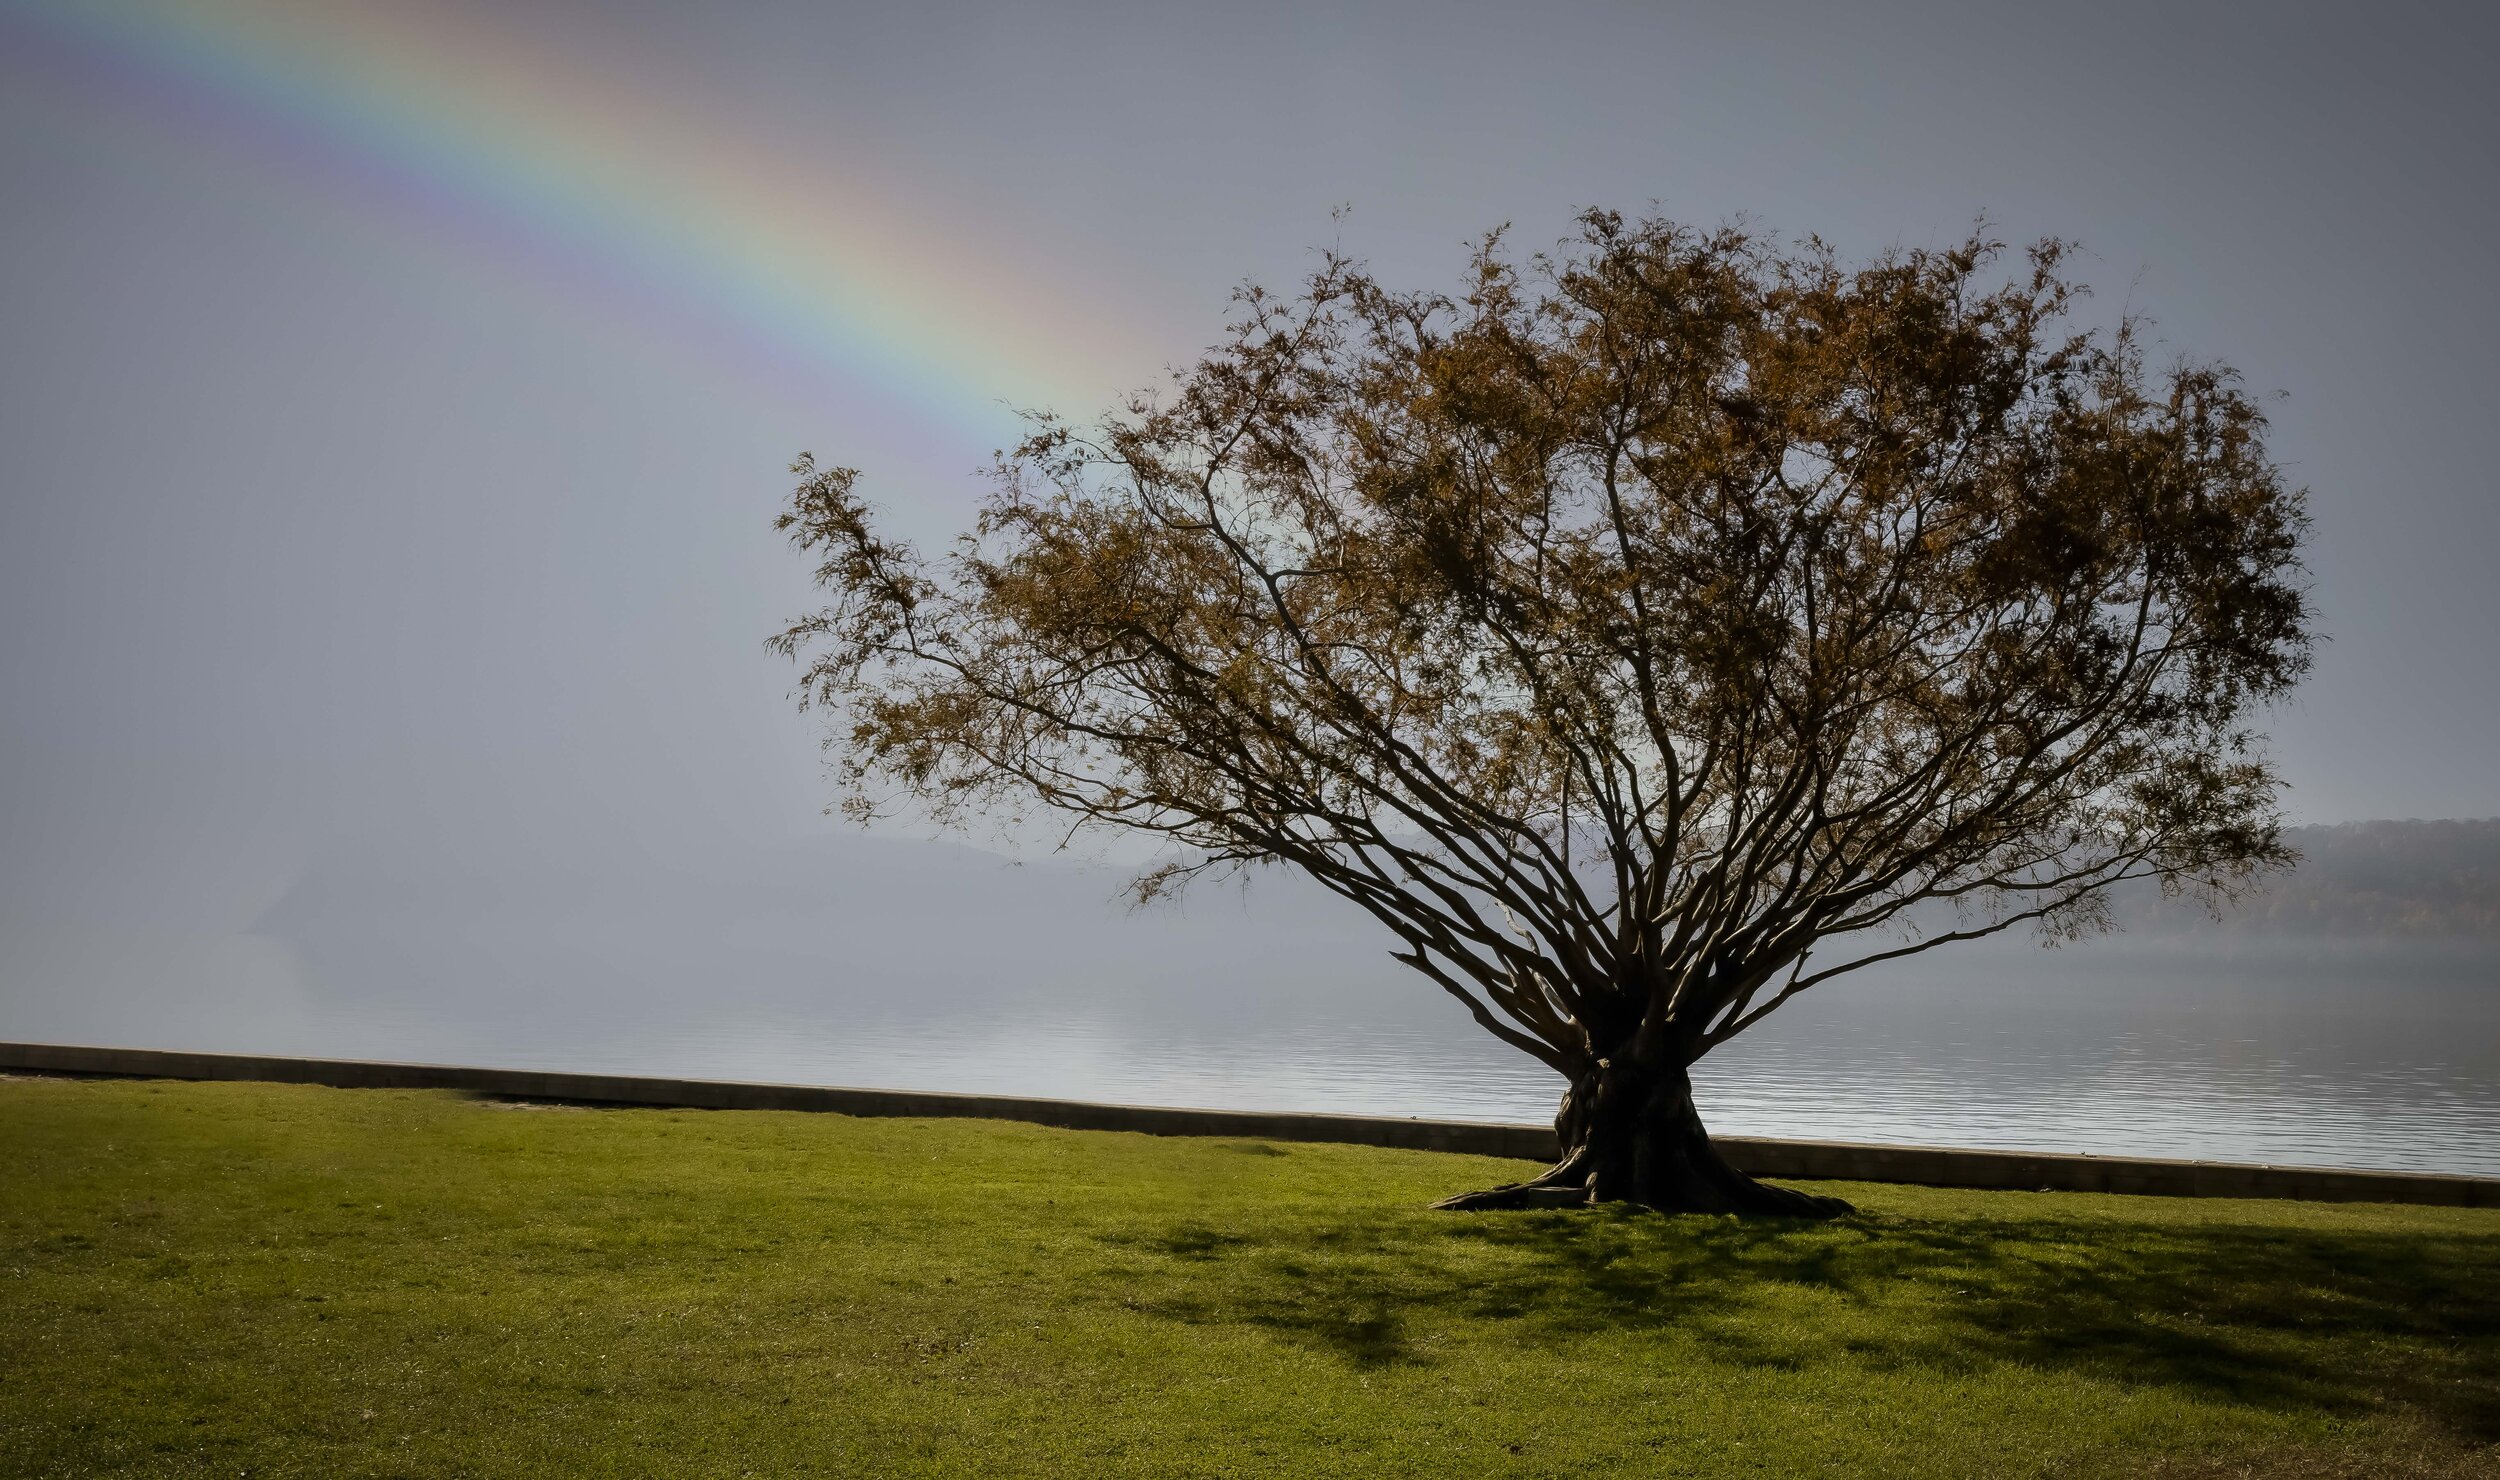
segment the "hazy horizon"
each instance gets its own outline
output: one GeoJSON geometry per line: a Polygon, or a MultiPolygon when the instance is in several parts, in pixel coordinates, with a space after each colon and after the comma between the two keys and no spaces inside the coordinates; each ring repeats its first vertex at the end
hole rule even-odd
{"type": "MultiPolygon", "coordinates": [[[[453,900],[538,880],[639,901],[640,969],[728,959],[726,914],[668,908],[764,871],[782,848],[844,847],[815,741],[763,639],[810,602],[803,563],[769,528],[797,452],[854,464],[906,534],[934,543],[960,526],[1019,404],[1085,417],[1213,339],[1235,282],[1291,283],[1333,241],[1399,286],[1453,285],[1470,239],[1503,222],[1530,252],[1589,204],[1829,238],[1848,257],[1956,240],[1983,216],[2004,239],[2075,238],[2099,315],[2149,315],[2163,352],[2230,360],[2274,408],[2273,447],[2314,498],[2313,591],[2326,641],[2311,680],[2267,718],[2295,823],[2499,816],[2498,499],[2480,440],[2500,291],[2483,264],[2500,212],[2486,177],[2500,106],[2482,73],[2500,18],[2433,7],[2108,6],[2081,17],[1946,5],[1701,8],[926,6],[870,14],[768,0],[703,8],[461,0],[0,0],[0,766],[0,1003],[125,993],[134,1013],[209,960],[289,1012],[269,933],[346,859],[395,859],[408,897],[453,900]]],[[[1039,883],[1016,911],[1023,955],[1053,980],[1132,969],[1156,923],[1068,907],[1039,883]]],[[[590,972],[615,953],[554,915],[480,939],[477,971],[506,983],[590,972]]],[[[1254,891],[1245,918],[1374,971],[1381,946],[1292,891],[1254,891]]],[[[894,916],[872,953],[929,990],[966,990],[894,916]]]]}

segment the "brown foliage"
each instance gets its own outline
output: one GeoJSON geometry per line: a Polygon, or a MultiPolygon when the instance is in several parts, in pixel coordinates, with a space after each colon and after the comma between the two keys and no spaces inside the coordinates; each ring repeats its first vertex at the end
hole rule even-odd
{"type": "Polygon", "coordinates": [[[2036,920],[2054,932],[2094,927],[2102,889],[2131,878],[2222,891],[2285,854],[2248,714],[2304,671],[2310,640],[2298,561],[2303,505],[2265,453],[2261,412],[2221,367],[2148,368],[2137,335],[2081,330],[2058,242],[2012,261],[1987,239],[1844,267],[1829,250],[1590,212],[1577,238],[1521,267],[1489,237],[1458,296],[1393,292],[1332,257],[1293,300],[1244,289],[1226,340],[1158,397],[1139,397],[1088,433],[1046,416],[1002,464],[976,533],[934,563],[877,537],[851,471],[803,460],[785,528],[815,559],[830,604],[776,639],[806,663],[805,698],[844,717],[833,741],[857,799],[885,782],[950,818],[1016,798],[1169,840],[1174,860],[1139,883],[1148,896],[1204,870],[1268,861],[1299,868],[1368,910],[1405,943],[1399,957],[1463,1000],[1489,1030],[1583,1083],[1605,1059],[1682,1066],[1814,983],[1870,962],[2036,920]]]}

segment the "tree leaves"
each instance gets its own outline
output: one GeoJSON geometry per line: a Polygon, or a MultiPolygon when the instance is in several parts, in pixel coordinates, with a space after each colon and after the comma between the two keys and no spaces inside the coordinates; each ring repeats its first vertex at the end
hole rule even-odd
{"type": "Polygon", "coordinates": [[[1459,296],[1393,292],[1332,256],[1292,300],[1244,289],[1225,339],[1159,397],[1139,398],[1087,433],[1039,416],[965,543],[933,565],[877,537],[851,471],[802,461],[785,529],[813,556],[830,604],[775,639],[807,663],[805,696],[847,717],[836,746],[855,796],[892,783],[945,818],[1035,799],[1089,824],[1161,835],[1174,857],[1140,884],[1153,895],[1209,869],[1270,861],[1302,869],[1376,915],[1414,963],[1505,1037],[1568,1071],[1614,1052],[1687,1062],[1800,990],[1866,962],[2035,919],[2052,931],[2092,926],[2098,892],[2129,878],[2220,891],[2285,854],[2247,714],[2301,675],[2310,643],[2298,555],[2306,515],[2263,450],[2264,417],[2220,366],[2147,371],[2135,333],[2076,329],[2062,243],[2040,243],[2011,274],[1989,238],[1842,267],[1829,249],[1591,212],[1578,237],[1521,267],[1488,236],[1459,296]],[[1901,942],[1876,939],[1943,904],[1967,923],[1901,942]]]}

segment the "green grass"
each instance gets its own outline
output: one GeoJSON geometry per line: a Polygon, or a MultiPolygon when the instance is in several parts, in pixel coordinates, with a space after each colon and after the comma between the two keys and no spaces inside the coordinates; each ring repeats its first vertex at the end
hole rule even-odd
{"type": "Polygon", "coordinates": [[[1517,1174],[1515,1163],[1362,1148],[1153,1138],[993,1123],[664,1111],[509,1111],[442,1094],[248,1085],[22,1079],[0,1082],[0,1475],[1397,1475],[1920,1476],[2500,1474],[2500,1212],[1839,1186],[1864,1212],[1832,1225],[1762,1224],[1617,1212],[1436,1215],[1431,1197],[1517,1174]]]}

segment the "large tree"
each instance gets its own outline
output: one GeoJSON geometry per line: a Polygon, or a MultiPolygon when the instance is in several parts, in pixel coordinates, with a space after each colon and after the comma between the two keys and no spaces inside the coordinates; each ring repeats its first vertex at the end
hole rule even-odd
{"type": "Polygon", "coordinates": [[[1298,869],[1369,912],[1484,1029],[1563,1075],[1560,1163],[1529,1183],[1451,1198],[1453,1208],[1628,1200],[1661,1209],[1826,1214],[1839,1203],[1748,1179],[1715,1153],[1692,1104],[1688,1067],[1799,994],[1862,967],[2031,923],[2055,937],[2101,926],[2105,890],[2132,879],[2221,895],[2286,854],[2251,712],[2303,672],[2311,639],[2298,559],[2304,506],[2263,447],[2264,416],[2224,367],[2189,362],[2153,369],[2133,326],[2087,329],[2058,242],[2015,257],[1985,238],[1846,265],[1827,247],[1590,212],[1573,239],[1520,265],[1488,238],[1456,295],[1395,292],[1334,257],[1292,298],[1244,288],[1220,346],[1088,430],[1038,415],[964,541],[936,562],[877,534],[852,470],[803,459],[784,527],[813,558],[829,604],[776,639],[806,665],[802,699],[838,714],[829,738],[855,806],[900,795],[948,820],[1029,802],[1169,844],[1141,899],[1210,871],[1267,863],[1298,869]]]}

